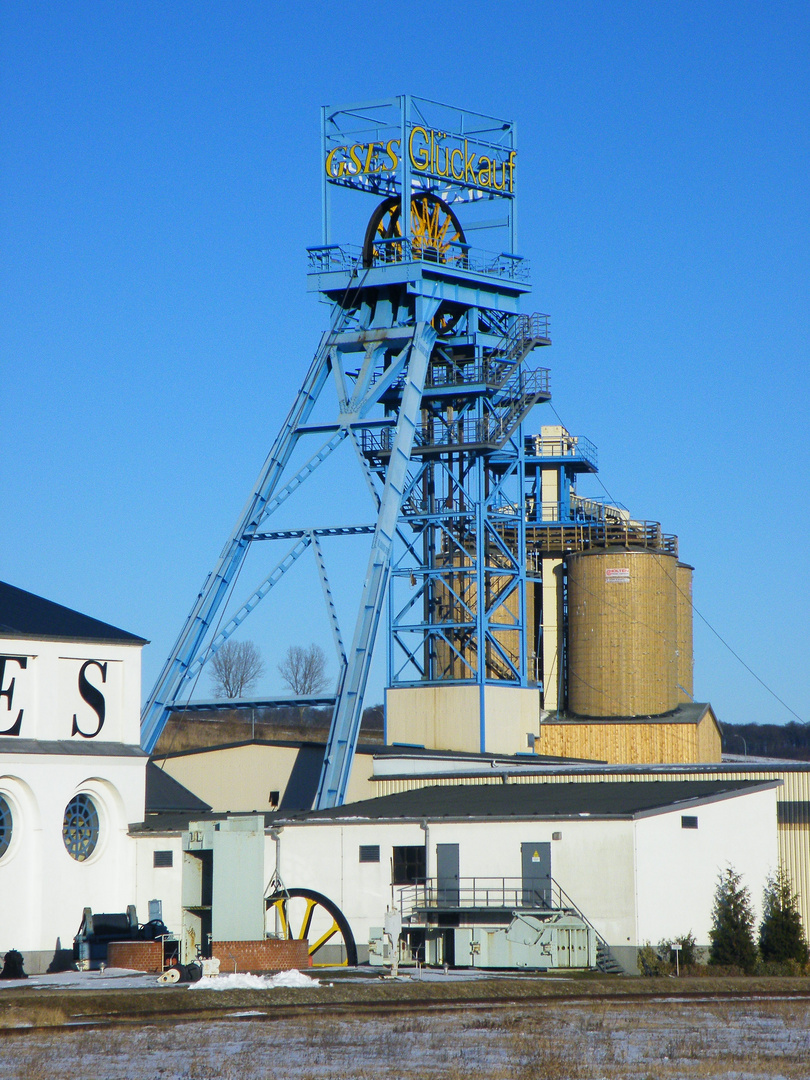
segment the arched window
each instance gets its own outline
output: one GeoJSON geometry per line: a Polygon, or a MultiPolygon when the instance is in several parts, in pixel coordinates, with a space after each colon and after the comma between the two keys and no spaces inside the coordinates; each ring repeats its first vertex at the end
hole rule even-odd
{"type": "Polygon", "coordinates": [[[0,794],[0,860],[4,856],[9,847],[12,837],[13,821],[11,809],[6,799],[0,794]]]}
{"type": "Polygon", "coordinates": [[[66,849],[71,857],[78,861],[84,861],[92,855],[99,839],[99,815],[93,799],[85,793],[80,793],[71,800],[65,811],[63,827],[63,838],[66,849]]]}

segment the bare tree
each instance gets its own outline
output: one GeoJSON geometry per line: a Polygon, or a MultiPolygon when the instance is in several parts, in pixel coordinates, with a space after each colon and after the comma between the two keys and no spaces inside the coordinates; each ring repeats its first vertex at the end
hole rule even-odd
{"type": "Polygon", "coordinates": [[[239,642],[229,640],[218,649],[211,661],[211,676],[213,692],[217,698],[239,698],[264,675],[265,667],[258,649],[254,642],[248,640],[239,642]]]}
{"type": "Polygon", "coordinates": [[[322,649],[315,643],[307,647],[301,646],[290,646],[282,662],[277,667],[284,681],[294,694],[301,696],[312,695],[323,689],[327,682],[326,671],[326,658],[322,649]]]}

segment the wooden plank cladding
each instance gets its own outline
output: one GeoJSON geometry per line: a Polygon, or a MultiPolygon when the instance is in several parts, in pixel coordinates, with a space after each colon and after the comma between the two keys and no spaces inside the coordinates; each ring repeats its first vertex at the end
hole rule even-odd
{"type": "Polygon", "coordinates": [[[658,719],[590,719],[562,721],[547,718],[541,725],[539,738],[535,743],[536,752],[543,755],[604,761],[610,764],[665,764],[670,763],[699,764],[721,762],[721,737],[719,728],[711,709],[707,709],[696,723],[665,717],[658,719]]]}
{"type": "Polygon", "coordinates": [[[677,699],[680,704],[694,700],[693,672],[694,668],[693,655],[692,581],[693,567],[679,561],[676,570],[676,611],[677,633],[677,699]]]}
{"type": "MultiPolygon", "coordinates": [[[[676,558],[664,552],[607,550],[576,553],[568,556],[568,619],[569,641],[568,682],[568,712],[584,717],[659,716],[673,711],[678,703],[676,558]]],[[[687,760],[680,756],[649,760],[687,760]]]]}

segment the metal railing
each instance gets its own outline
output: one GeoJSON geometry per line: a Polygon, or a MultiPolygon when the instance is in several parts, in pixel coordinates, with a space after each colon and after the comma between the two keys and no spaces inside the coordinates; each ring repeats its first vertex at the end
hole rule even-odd
{"type": "Polygon", "coordinates": [[[550,342],[550,335],[549,331],[550,319],[547,314],[538,313],[519,315],[513,322],[498,348],[503,353],[516,358],[528,348],[539,342],[550,342]]]}
{"type": "Polygon", "coordinates": [[[672,534],[664,534],[658,522],[625,522],[603,522],[581,523],[527,522],[527,564],[536,563],[542,552],[563,550],[575,551],[606,547],[640,548],[664,552],[674,555],[678,555],[678,537],[672,534]]]}
{"type": "MultiPolygon", "coordinates": [[[[397,238],[376,240],[372,248],[370,266],[375,267],[401,263],[432,263],[459,270],[525,283],[529,283],[530,267],[525,258],[507,253],[495,253],[472,248],[468,245],[451,242],[437,249],[414,239],[397,238]]],[[[307,248],[309,273],[318,273],[353,270],[363,263],[363,250],[359,245],[345,244],[307,248]]]]}
{"type": "Polygon", "coordinates": [[[594,520],[608,520],[631,523],[629,511],[621,505],[608,503],[599,498],[588,498],[571,493],[570,498],[571,509],[577,519],[594,520]]]}
{"type": "Polygon", "coordinates": [[[499,405],[509,404],[511,410],[515,407],[522,408],[529,399],[535,399],[542,395],[550,395],[549,369],[543,368],[527,369],[521,366],[515,369],[513,375],[501,386],[501,393],[495,398],[499,405]]]}
{"type": "Polygon", "coordinates": [[[434,911],[447,910],[531,910],[579,912],[552,878],[547,888],[538,888],[518,878],[476,877],[441,882],[433,877],[423,882],[398,888],[395,901],[403,921],[434,911]]]}
{"type": "Polygon", "coordinates": [[[596,965],[606,970],[615,959],[605,938],[554,878],[547,878],[548,885],[540,888],[519,878],[474,877],[445,880],[441,883],[435,878],[399,888],[392,886],[394,906],[398,908],[403,924],[428,924],[432,915],[442,912],[475,912],[484,910],[509,912],[530,911],[558,912],[579,917],[591,930],[602,954],[601,964],[598,960],[596,965]]]}
{"type": "Polygon", "coordinates": [[[457,386],[481,384],[491,387],[498,387],[513,370],[514,365],[506,364],[502,361],[485,359],[455,365],[441,364],[434,361],[429,369],[425,384],[425,388],[441,388],[445,386],[457,386]]]}
{"type": "Polygon", "coordinates": [[[565,433],[559,436],[530,435],[525,437],[525,451],[527,456],[548,459],[564,458],[583,461],[596,468],[598,461],[597,449],[593,443],[586,438],[565,433]]]}
{"type": "MultiPolygon", "coordinates": [[[[500,446],[508,437],[512,429],[508,420],[491,417],[445,421],[437,417],[417,427],[414,442],[414,453],[440,447],[488,446],[494,448],[500,446]]],[[[389,427],[377,431],[364,429],[362,435],[362,448],[364,453],[370,454],[391,453],[396,432],[389,427]]]]}

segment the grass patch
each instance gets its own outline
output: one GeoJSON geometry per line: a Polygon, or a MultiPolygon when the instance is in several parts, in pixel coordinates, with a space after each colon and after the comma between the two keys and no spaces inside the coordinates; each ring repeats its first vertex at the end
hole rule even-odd
{"type": "Polygon", "coordinates": [[[40,1002],[35,1002],[30,1005],[26,1004],[13,1004],[4,1008],[0,1005],[0,1029],[57,1027],[66,1024],[68,1016],[64,1009],[59,1005],[40,1002]]]}
{"type": "Polygon", "coordinates": [[[519,1002],[528,1004],[563,999],[570,1001],[608,1001],[701,997],[742,998],[777,995],[810,998],[810,981],[800,978],[753,977],[688,979],[598,976],[564,980],[534,978],[530,976],[447,982],[391,981],[370,977],[356,983],[324,976],[331,984],[309,989],[238,990],[210,993],[203,991],[190,992],[184,987],[94,990],[27,988],[0,991],[0,1029],[27,1024],[38,1028],[73,1021],[138,1024],[222,1017],[228,1011],[259,1009],[270,1010],[272,1018],[312,1013],[397,1013],[408,1009],[439,1010],[461,1006],[478,1007],[519,1002]]]}

